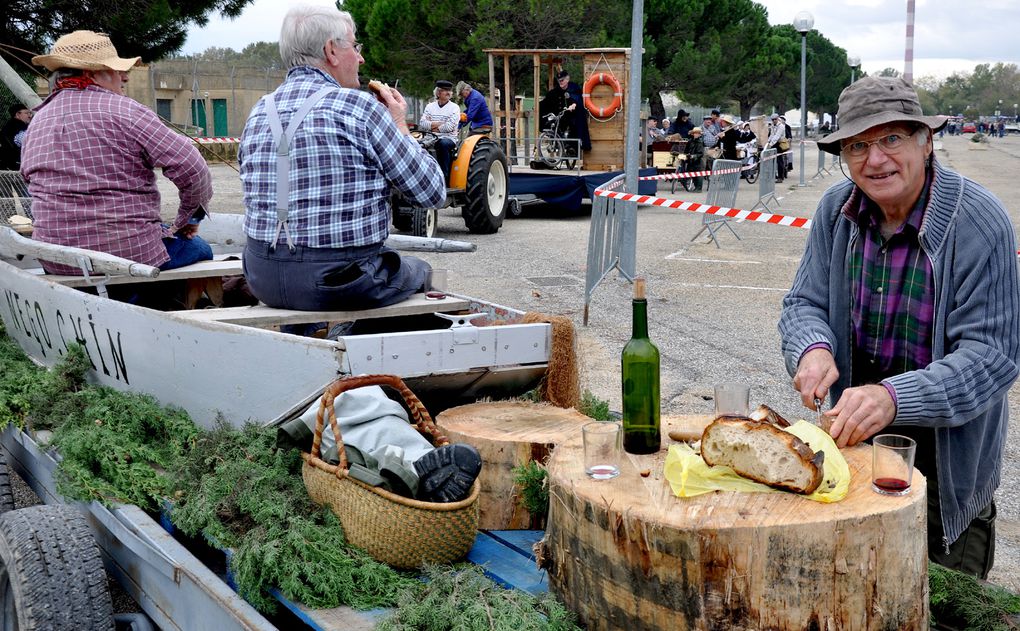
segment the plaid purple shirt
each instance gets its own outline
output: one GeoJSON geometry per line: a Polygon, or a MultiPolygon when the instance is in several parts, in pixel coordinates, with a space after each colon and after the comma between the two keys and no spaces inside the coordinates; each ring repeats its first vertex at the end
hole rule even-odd
{"type": "Polygon", "coordinates": [[[853,375],[854,383],[876,383],[885,378],[927,366],[932,362],[932,338],[934,322],[935,290],[931,261],[920,246],[918,235],[924,219],[932,178],[929,171],[922,194],[907,219],[887,241],[883,241],[878,220],[879,208],[864,195],[856,211],[847,215],[860,226],[860,232],[853,245],[850,259],[852,340],[855,366],[860,370],[853,375]]]}
{"type": "MultiPolygon", "coordinates": [[[[319,69],[305,66],[290,69],[284,83],[267,98],[274,98],[284,131],[303,102],[327,83],[337,87],[311,109],[294,136],[291,159],[288,227],[295,245],[319,248],[336,248],[381,244],[388,236],[391,217],[389,199],[393,187],[415,206],[442,207],[446,189],[438,164],[414,139],[399,133],[387,109],[367,92],[339,87],[335,80],[319,69]]],[[[243,227],[250,238],[272,243],[277,231],[276,190],[276,146],[267,118],[263,99],[251,111],[243,132],[239,152],[240,169],[246,212],[243,227]]],[[[281,232],[280,244],[288,242],[281,232]]]]}
{"type": "MultiPolygon", "coordinates": [[[[96,250],[154,266],[170,260],[162,239],[185,225],[200,205],[206,204],[212,196],[211,176],[204,160],[189,140],[167,128],[151,110],[129,98],[93,85],[83,89],[61,89],[49,96],[34,116],[22,149],[22,171],[33,199],[34,239],[45,242],[96,250]],[[153,169],[158,167],[179,189],[180,207],[171,231],[161,225],[159,194],[153,169]]],[[[43,267],[52,274],[81,274],[79,269],[44,262],[43,267]]]]}

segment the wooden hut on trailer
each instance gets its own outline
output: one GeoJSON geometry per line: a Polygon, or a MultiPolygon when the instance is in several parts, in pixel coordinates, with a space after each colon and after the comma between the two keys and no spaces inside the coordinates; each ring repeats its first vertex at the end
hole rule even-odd
{"type": "Polygon", "coordinates": [[[611,171],[624,168],[626,121],[624,110],[630,67],[630,48],[586,48],[582,49],[487,49],[489,76],[489,105],[500,133],[499,140],[512,163],[526,164],[540,132],[539,101],[556,83],[556,72],[565,68],[573,73],[571,79],[583,87],[583,92],[591,95],[585,99],[592,149],[584,152],[582,159],[583,169],[587,171],[611,171]],[[520,62],[514,63],[515,58],[530,59],[533,71],[529,86],[527,78],[520,78],[520,62]],[[576,74],[580,64],[581,76],[576,74]]]}

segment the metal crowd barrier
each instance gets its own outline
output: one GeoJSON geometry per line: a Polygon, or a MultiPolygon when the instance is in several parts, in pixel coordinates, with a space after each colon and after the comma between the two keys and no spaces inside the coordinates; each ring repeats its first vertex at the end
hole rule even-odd
{"type": "Polygon", "coordinates": [[[7,224],[10,217],[17,214],[32,219],[31,208],[31,197],[28,192],[27,185],[19,171],[5,170],[0,172],[0,223],[7,224]]]}
{"type": "MultiPolygon", "coordinates": [[[[588,244],[583,325],[588,326],[589,307],[595,290],[614,268],[622,275],[632,281],[635,275],[637,202],[626,201],[595,195],[592,202],[592,209],[588,244]]],[[[622,185],[626,174],[621,174],[600,187],[611,188],[622,185]]]]}
{"type": "Polygon", "coordinates": [[[818,177],[824,175],[833,175],[825,166],[827,153],[820,148],[819,147],[818,152],[817,171],[811,178],[818,177]]]}
{"type": "Polygon", "coordinates": [[[780,203],[775,194],[775,187],[778,161],[777,157],[777,151],[774,147],[763,151],[760,157],[758,182],[759,188],[759,199],[756,203],[750,210],[756,210],[760,207],[769,212],[773,212],[773,209],[768,205],[771,200],[777,207],[780,203]]]}
{"type": "MultiPolygon", "coordinates": [[[[715,159],[712,166],[712,173],[706,201],[706,205],[730,208],[736,207],[736,200],[739,184],[742,178],[739,170],[731,173],[717,174],[718,171],[737,169],[741,167],[742,162],[733,160],[715,159]]],[[[716,244],[717,248],[721,247],[715,234],[725,226],[739,240],[741,239],[730,224],[730,218],[714,215],[702,214],[702,228],[691,238],[692,242],[707,230],[712,241],[716,244]]]]}

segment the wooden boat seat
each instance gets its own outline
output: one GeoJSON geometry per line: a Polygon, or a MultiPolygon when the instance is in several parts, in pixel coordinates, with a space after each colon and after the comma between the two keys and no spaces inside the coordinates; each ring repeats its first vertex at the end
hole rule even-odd
{"type": "MultiPolygon", "coordinates": [[[[124,275],[115,275],[106,280],[106,284],[111,285],[132,283],[217,278],[242,274],[242,262],[237,254],[230,255],[219,255],[208,261],[203,261],[179,268],[170,270],[160,271],[158,276],[154,278],[142,278],[124,275]]],[[[96,277],[89,282],[81,275],[46,275],[46,279],[69,287],[85,287],[96,284],[96,277]]],[[[34,268],[25,271],[40,274],[44,274],[42,268],[34,268]]]]}
{"type": "Polygon", "coordinates": [[[391,305],[374,309],[338,311],[305,311],[273,308],[265,305],[202,309],[173,312],[178,316],[194,321],[207,322],[224,322],[248,326],[262,327],[285,324],[299,324],[325,321],[334,322],[344,322],[362,319],[393,317],[443,312],[461,311],[469,308],[469,301],[449,296],[439,300],[427,299],[423,293],[416,293],[404,301],[391,305]]]}

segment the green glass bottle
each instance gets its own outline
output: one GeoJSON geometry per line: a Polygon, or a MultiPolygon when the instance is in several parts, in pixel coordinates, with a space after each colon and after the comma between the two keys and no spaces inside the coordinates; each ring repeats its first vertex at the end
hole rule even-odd
{"type": "Polygon", "coordinates": [[[658,348],[649,340],[647,324],[647,301],[645,297],[645,279],[636,278],[634,288],[633,311],[633,330],[632,337],[625,346],[622,353],[622,384],[624,448],[628,453],[639,454],[656,453],[660,448],[660,358],[658,348]]]}

